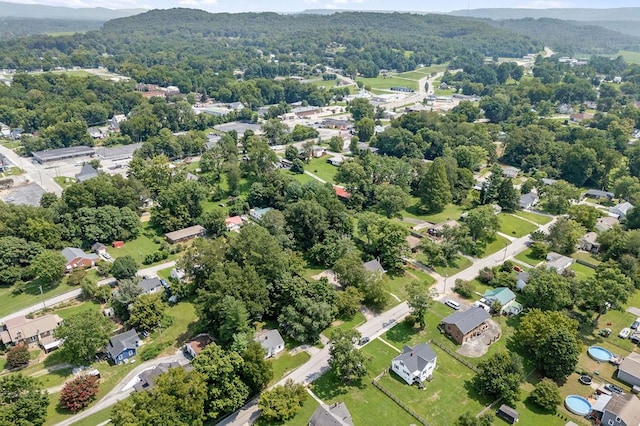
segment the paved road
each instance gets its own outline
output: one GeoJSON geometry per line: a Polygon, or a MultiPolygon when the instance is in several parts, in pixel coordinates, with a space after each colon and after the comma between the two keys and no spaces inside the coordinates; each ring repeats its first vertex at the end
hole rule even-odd
{"type": "Polygon", "coordinates": [[[129,373],[109,392],[99,401],[95,405],[72,417],[56,424],[56,426],[67,426],[115,404],[120,400],[124,399],[130,395],[133,391],[132,382],[141,372],[154,367],[161,363],[178,362],[183,365],[188,362],[181,349],[172,355],[154,359],[140,364],[129,373]]]}
{"type": "MultiPolygon", "coordinates": [[[[297,383],[308,384],[315,380],[329,369],[328,362],[330,345],[325,345],[321,350],[312,355],[310,359],[304,364],[289,374],[274,386],[281,384],[290,379],[297,383]]],[[[404,302],[383,313],[372,318],[356,329],[364,336],[370,337],[372,340],[385,332],[409,314],[411,308],[404,302]]],[[[236,426],[252,424],[259,416],[259,412],[256,399],[250,401],[242,408],[220,422],[218,426],[236,426]]]]}
{"type": "MultiPolygon", "coordinates": [[[[50,307],[54,305],[78,298],[81,296],[82,290],[78,288],[51,298],[28,307],[12,313],[4,317],[0,318],[0,324],[4,323],[9,319],[20,316],[24,316],[41,310],[45,307],[50,307]]],[[[159,270],[175,266],[175,261],[170,261],[151,267],[139,270],[137,274],[140,276],[156,276],[159,270]]],[[[114,278],[108,278],[98,281],[98,285],[106,285],[114,281],[114,278]]]]}
{"type": "Polygon", "coordinates": [[[21,157],[12,150],[4,146],[0,145],[0,152],[9,159],[11,163],[25,171],[31,179],[33,181],[39,184],[45,191],[54,193],[59,196],[62,194],[62,189],[53,179],[53,177],[33,164],[30,159],[24,158],[21,157]]]}

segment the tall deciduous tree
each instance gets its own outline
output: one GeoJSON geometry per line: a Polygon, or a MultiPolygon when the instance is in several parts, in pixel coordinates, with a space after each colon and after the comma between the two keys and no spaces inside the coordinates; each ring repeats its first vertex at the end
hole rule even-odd
{"type": "Polygon", "coordinates": [[[128,255],[116,258],[112,265],[111,269],[111,273],[115,278],[119,280],[128,279],[135,277],[138,269],[138,265],[134,258],[128,255]]]}
{"type": "Polygon", "coordinates": [[[128,326],[139,331],[151,331],[159,327],[165,312],[166,306],[159,293],[155,294],[144,294],[137,297],[134,300],[128,307],[129,313],[129,318],[127,321],[128,326]]]}
{"type": "Polygon", "coordinates": [[[5,425],[11,425],[40,426],[44,424],[47,414],[47,408],[49,400],[49,395],[38,386],[38,382],[33,378],[18,374],[16,375],[10,375],[0,378],[0,424],[5,425]]]}
{"type": "Polygon", "coordinates": [[[585,230],[578,222],[561,216],[549,229],[549,232],[546,239],[551,249],[552,250],[565,255],[569,255],[575,251],[577,242],[584,234],[585,230]]]}
{"type": "Polygon", "coordinates": [[[272,363],[265,360],[265,352],[260,343],[250,340],[246,348],[241,354],[244,361],[244,366],[240,374],[243,381],[249,388],[251,395],[255,395],[261,392],[266,387],[273,377],[272,363]]]}
{"type": "Polygon", "coordinates": [[[60,395],[60,406],[72,412],[76,412],[84,408],[94,400],[98,392],[99,386],[97,377],[92,375],[81,375],[65,383],[60,395]]]}
{"type": "Polygon", "coordinates": [[[429,286],[425,282],[415,280],[408,284],[406,289],[408,296],[408,305],[412,308],[413,314],[422,329],[426,324],[425,316],[433,301],[429,293],[429,286]]]}
{"type": "Polygon", "coordinates": [[[492,206],[486,206],[478,207],[469,211],[464,219],[464,224],[469,230],[470,235],[474,241],[490,242],[493,239],[499,227],[499,220],[492,206]]]}
{"type": "Polygon", "coordinates": [[[473,378],[473,383],[476,388],[481,394],[494,398],[502,398],[505,403],[510,404],[515,402],[519,399],[520,391],[520,384],[524,378],[524,374],[521,360],[518,355],[505,352],[495,353],[485,360],[478,364],[478,374],[473,378]]]}
{"type": "Polygon", "coordinates": [[[366,365],[365,367],[366,357],[354,345],[354,341],[358,341],[361,336],[359,332],[355,330],[347,330],[337,329],[332,333],[330,342],[331,346],[330,351],[329,365],[333,370],[335,375],[345,383],[349,383],[354,380],[358,380],[366,375],[366,365]]]}
{"type": "Polygon", "coordinates": [[[267,421],[274,422],[281,422],[292,418],[299,412],[304,402],[308,396],[306,391],[303,385],[294,383],[290,378],[284,385],[277,386],[270,390],[263,393],[260,398],[258,404],[262,415],[267,421]]]}
{"type": "Polygon", "coordinates": [[[538,308],[543,310],[558,311],[562,310],[572,305],[574,301],[573,284],[570,279],[558,274],[555,270],[543,267],[531,270],[526,286],[522,291],[524,302],[529,308],[538,308]]]}
{"type": "Polygon", "coordinates": [[[562,402],[562,398],[557,384],[552,379],[545,378],[536,384],[535,389],[532,391],[531,396],[532,400],[538,405],[549,412],[555,412],[557,408],[562,402]]]}
{"type": "Polygon", "coordinates": [[[606,262],[599,266],[594,276],[581,283],[578,291],[582,306],[591,311],[597,313],[594,323],[597,323],[600,317],[608,308],[613,309],[619,309],[627,300],[634,288],[630,278],[622,273],[617,265],[612,262],[606,262]]]}
{"type": "Polygon", "coordinates": [[[436,158],[422,178],[420,184],[420,190],[419,190],[421,202],[425,209],[430,212],[436,213],[442,211],[446,205],[452,201],[451,187],[448,180],[444,163],[440,158],[436,158]]]}
{"type": "Polygon", "coordinates": [[[389,219],[408,206],[409,200],[408,194],[401,188],[395,185],[385,183],[375,187],[375,193],[376,207],[382,211],[389,219]]]}
{"type": "Polygon", "coordinates": [[[87,311],[72,316],[66,320],[57,328],[55,333],[57,338],[64,341],[62,349],[66,359],[73,363],[81,364],[90,361],[95,355],[100,350],[106,345],[113,329],[113,325],[110,320],[99,312],[93,311],[87,311]]]}
{"type": "Polygon", "coordinates": [[[58,252],[49,250],[40,253],[34,257],[31,266],[34,275],[40,278],[47,284],[53,283],[61,279],[65,270],[66,260],[62,254],[58,252]]]}

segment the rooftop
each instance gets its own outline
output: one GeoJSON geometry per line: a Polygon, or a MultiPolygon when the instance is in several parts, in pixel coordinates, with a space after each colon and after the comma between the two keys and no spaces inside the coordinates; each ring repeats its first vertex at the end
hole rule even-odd
{"type": "Polygon", "coordinates": [[[371,272],[379,272],[383,273],[386,272],[379,261],[380,260],[374,259],[373,260],[363,263],[363,266],[366,271],[371,272]]]}
{"type": "Polygon", "coordinates": [[[436,354],[429,344],[426,343],[422,344],[418,344],[412,348],[406,345],[404,347],[402,353],[395,357],[393,361],[402,361],[409,371],[409,372],[422,371],[428,364],[436,359],[436,354]]]}
{"type": "Polygon", "coordinates": [[[152,277],[154,278],[145,278],[140,281],[137,286],[144,292],[142,293],[149,293],[153,292],[156,288],[161,287],[163,287],[162,284],[161,280],[157,277],[152,277]]]}
{"type": "Polygon", "coordinates": [[[461,333],[465,334],[471,331],[489,319],[489,315],[483,308],[477,307],[472,307],[465,311],[458,311],[450,315],[442,320],[443,323],[455,325],[459,329],[461,333]]]}
{"type": "Polygon", "coordinates": [[[135,329],[132,329],[117,335],[110,338],[106,348],[107,351],[111,356],[114,360],[123,350],[130,348],[136,348],[140,339],[135,329]]]}
{"type": "Polygon", "coordinates": [[[337,402],[331,405],[321,404],[314,412],[311,418],[308,422],[309,426],[353,426],[353,422],[350,414],[344,402],[337,402]]]}
{"type": "Polygon", "coordinates": [[[41,162],[51,161],[59,159],[70,158],[80,156],[90,156],[94,155],[94,150],[87,146],[82,145],[80,146],[76,146],[56,149],[33,152],[32,154],[34,158],[41,162]]]}
{"type": "Polygon", "coordinates": [[[482,297],[487,298],[495,299],[500,302],[503,306],[516,298],[516,296],[509,288],[503,287],[499,287],[491,290],[486,290],[482,297]]]}
{"type": "Polygon", "coordinates": [[[180,240],[185,238],[189,238],[204,234],[206,232],[205,228],[200,225],[197,225],[171,232],[165,234],[165,237],[173,241],[180,240]]]}
{"type": "Polygon", "coordinates": [[[624,372],[637,378],[640,378],[640,354],[632,352],[619,364],[619,370],[624,372]]]}
{"type": "Polygon", "coordinates": [[[265,329],[255,333],[254,340],[260,343],[263,348],[268,352],[271,352],[271,350],[281,345],[284,345],[284,341],[282,337],[277,329],[265,329]]]}

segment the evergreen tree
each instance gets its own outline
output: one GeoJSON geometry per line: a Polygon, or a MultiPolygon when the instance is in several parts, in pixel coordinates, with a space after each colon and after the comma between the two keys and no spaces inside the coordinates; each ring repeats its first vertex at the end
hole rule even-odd
{"type": "Polygon", "coordinates": [[[433,213],[441,212],[447,204],[452,201],[452,196],[449,183],[447,177],[445,166],[443,162],[440,158],[436,158],[423,177],[420,186],[420,195],[421,201],[426,210],[433,213]]]}
{"type": "Polygon", "coordinates": [[[502,209],[506,211],[513,211],[518,205],[519,198],[517,191],[513,185],[511,179],[503,179],[498,188],[497,203],[502,209]]]}

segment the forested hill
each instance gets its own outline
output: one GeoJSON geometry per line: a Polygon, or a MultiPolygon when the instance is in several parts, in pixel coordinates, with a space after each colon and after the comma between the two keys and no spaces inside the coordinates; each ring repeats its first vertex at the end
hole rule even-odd
{"type": "Polygon", "coordinates": [[[536,19],[530,18],[523,19],[503,20],[498,21],[486,20],[490,24],[503,29],[508,29],[524,36],[534,37],[557,52],[570,55],[578,53],[609,54],[622,50],[640,51],[640,37],[625,34],[582,22],[574,22],[545,18],[536,19]]]}
{"type": "Polygon", "coordinates": [[[112,19],[133,15],[144,12],[146,9],[118,9],[96,8],[75,8],[43,5],[37,4],[23,4],[7,2],[0,2],[0,18],[13,17],[40,19],[86,20],[99,21],[103,22],[112,19]]]}
{"type": "Polygon", "coordinates": [[[449,12],[449,15],[464,17],[471,17],[484,18],[496,20],[531,18],[547,18],[577,21],[640,21],[640,7],[629,7],[625,8],[604,8],[600,9],[586,8],[558,8],[538,9],[516,8],[501,8],[458,10],[449,12]]]}
{"type": "Polygon", "coordinates": [[[0,17],[0,39],[5,38],[13,38],[36,34],[43,34],[66,33],[82,32],[99,29],[103,22],[95,20],[79,20],[57,19],[42,19],[28,18],[0,17]]]}

